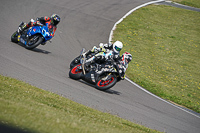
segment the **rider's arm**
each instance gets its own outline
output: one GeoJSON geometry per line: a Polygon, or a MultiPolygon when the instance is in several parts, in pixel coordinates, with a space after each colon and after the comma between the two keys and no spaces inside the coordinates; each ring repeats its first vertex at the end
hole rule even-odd
{"type": "Polygon", "coordinates": [[[96,45],[95,47],[94,45],[91,51],[91,52],[96,53],[98,52],[97,49],[96,45]]]}
{"type": "Polygon", "coordinates": [[[125,73],[127,69],[126,66],[125,66],[122,64],[120,64],[119,72],[121,76],[121,80],[122,78],[124,81],[125,77],[125,73]]]}
{"type": "Polygon", "coordinates": [[[50,17],[44,16],[46,17],[41,17],[36,19],[36,23],[39,24],[43,24],[44,26],[46,22],[49,21],[50,21],[50,17]]]}
{"type": "Polygon", "coordinates": [[[107,44],[103,44],[103,46],[105,49],[112,50],[113,45],[111,44],[113,43],[105,43],[107,44]]]}
{"type": "Polygon", "coordinates": [[[121,56],[117,53],[114,53],[113,56],[114,61],[118,62],[119,61],[121,60],[121,56]]]}
{"type": "Polygon", "coordinates": [[[56,29],[58,28],[56,26],[55,28],[54,26],[53,31],[51,34],[52,37],[54,37],[56,29]]]}
{"type": "Polygon", "coordinates": [[[112,46],[113,48],[112,43],[107,43],[103,44],[105,43],[100,43],[99,46],[99,50],[100,48],[102,52],[107,52],[108,53],[111,49],[112,51],[112,46]]]}

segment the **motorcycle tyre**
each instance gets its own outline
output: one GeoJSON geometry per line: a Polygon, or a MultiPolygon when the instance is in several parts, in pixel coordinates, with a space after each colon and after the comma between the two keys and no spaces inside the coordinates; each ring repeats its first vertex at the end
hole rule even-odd
{"type": "Polygon", "coordinates": [[[25,48],[31,50],[35,48],[43,42],[43,37],[40,35],[36,35],[38,34],[34,35],[31,37],[38,36],[39,37],[37,41],[37,42],[32,45],[28,45],[29,41],[28,39],[27,44],[26,46],[25,44],[25,48]]]}
{"type": "Polygon", "coordinates": [[[18,38],[17,31],[13,33],[11,37],[11,41],[15,43],[18,43],[18,38]]]}
{"type": "Polygon", "coordinates": [[[117,80],[116,76],[112,75],[111,75],[114,79],[111,83],[105,86],[100,87],[99,85],[98,87],[98,83],[101,79],[101,77],[99,77],[98,81],[96,83],[96,88],[99,90],[104,91],[109,89],[115,85],[117,81],[117,80]]]}
{"type": "Polygon", "coordinates": [[[77,65],[73,67],[72,66],[72,70],[71,68],[69,72],[69,77],[76,80],[81,79],[82,73],[82,72],[75,74],[72,73],[73,68],[77,67],[79,64],[77,65]]]}

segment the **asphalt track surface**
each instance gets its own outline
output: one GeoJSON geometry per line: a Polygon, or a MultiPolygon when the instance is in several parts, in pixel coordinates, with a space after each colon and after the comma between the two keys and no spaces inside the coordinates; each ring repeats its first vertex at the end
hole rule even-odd
{"type": "Polygon", "coordinates": [[[97,45],[101,42],[108,42],[109,35],[114,23],[118,21],[125,14],[132,9],[151,0],[33,0],[1,0],[0,9],[0,23],[1,27],[0,38],[0,75],[9,76],[18,79],[45,90],[51,91],[77,102],[104,112],[108,112],[133,122],[138,123],[150,128],[169,133],[196,133],[200,132],[200,116],[187,112],[153,96],[136,86],[125,80],[118,83],[110,90],[106,92],[100,91],[88,84],[78,81],[73,80],[68,77],[69,65],[72,59],[78,55],[83,47],[87,49],[91,49],[93,45],[97,45]],[[18,26],[21,21],[27,22],[32,18],[34,18],[53,14],[51,13],[56,13],[61,16],[61,20],[54,38],[52,39],[52,43],[48,43],[42,47],[42,45],[33,50],[28,50],[21,46],[14,43],[10,42],[10,37],[13,32],[16,31],[18,26]]]}

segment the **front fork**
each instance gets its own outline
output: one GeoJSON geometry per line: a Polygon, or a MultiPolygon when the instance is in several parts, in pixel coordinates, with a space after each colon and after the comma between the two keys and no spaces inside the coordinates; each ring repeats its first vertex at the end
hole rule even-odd
{"type": "Polygon", "coordinates": [[[104,81],[108,81],[106,80],[110,79],[110,77],[111,73],[110,73],[105,77],[101,79],[104,81]]]}

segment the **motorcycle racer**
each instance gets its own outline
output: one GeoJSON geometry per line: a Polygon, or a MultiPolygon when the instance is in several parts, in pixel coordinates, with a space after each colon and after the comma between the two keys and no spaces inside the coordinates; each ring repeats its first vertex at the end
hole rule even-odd
{"type": "Polygon", "coordinates": [[[123,56],[120,56],[120,52],[123,47],[123,46],[122,42],[118,41],[117,41],[113,44],[102,44],[101,42],[98,49],[95,45],[93,48],[90,52],[94,52],[97,53],[96,55],[87,60],[86,59],[85,66],[87,67],[91,64],[98,60],[102,60],[100,61],[109,63],[109,60],[113,60],[119,67],[119,73],[121,73],[121,79],[124,79],[125,77],[125,71],[127,70],[129,62],[132,60],[132,55],[130,53],[126,52],[121,55],[123,56]]]}
{"type": "MultiPolygon", "coordinates": [[[[94,85],[98,90],[104,91],[109,89],[115,85],[118,82],[125,79],[125,72],[128,66],[128,63],[132,60],[132,56],[130,53],[126,52],[121,56],[121,60],[118,60],[118,62],[116,62],[112,59],[105,62],[102,62],[96,61],[87,67],[86,68],[85,61],[88,61],[86,60],[91,59],[86,56],[85,55],[85,49],[83,48],[79,57],[77,58],[80,58],[80,61],[72,65],[72,67],[70,67],[69,76],[71,78],[75,80],[82,80],[94,85]]],[[[92,56],[95,56],[95,54],[92,54],[92,56]]]]}
{"type": "Polygon", "coordinates": [[[60,21],[60,16],[56,14],[54,14],[50,17],[46,17],[48,16],[37,18],[35,22],[32,18],[31,20],[28,24],[24,24],[23,21],[21,25],[23,26],[20,28],[19,27],[18,34],[20,34],[25,30],[31,27],[36,26],[42,26],[46,24],[47,23],[49,24],[48,27],[52,37],[53,37],[57,28],[57,25],[60,21]]]}
{"type": "Polygon", "coordinates": [[[121,73],[121,78],[124,79],[125,77],[125,73],[128,67],[128,65],[132,59],[132,55],[130,53],[126,52],[122,54],[121,58],[122,59],[118,61],[120,62],[116,63],[120,66],[119,68],[119,70],[120,68],[119,73],[121,73]]]}
{"type": "Polygon", "coordinates": [[[105,43],[101,43],[100,42],[99,47],[98,49],[95,45],[92,49],[93,50],[89,50],[86,54],[94,53],[105,52],[110,52],[108,51],[112,50],[116,53],[119,53],[120,51],[123,47],[123,46],[122,42],[118,41],[116,41],[116,42],[112,44],[113,43],[107,43],[103,44],[105,43]]]}
{"type": "Polygon", "coordinates": [[[109,44],[109,45],[100,43],[100,47],[98,49],[95,45],[92,49],[93,50],[88,50],[90,51],[86,52],[86,55],[91,53],[92,52],[98,53],[96,55],[87,60],[86,61],[85,65],[88,66],[92,63],[93,63],[97,60],[105,61],[105,62],[111,59],[114,59],[114,61],[120,60],[120,52],[123,47],[123,46],[122,42],[118,41],[117,41],[113,44],[109,44]]]}

